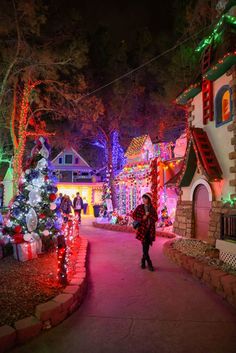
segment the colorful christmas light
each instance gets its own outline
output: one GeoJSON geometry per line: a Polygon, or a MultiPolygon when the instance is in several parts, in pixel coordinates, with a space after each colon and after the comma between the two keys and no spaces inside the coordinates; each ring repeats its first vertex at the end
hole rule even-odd
{"type": "Polygon", "coordinates": [[[227,14],[224,14],[218,22],[215,27],[211,34],[203,40],[200,43],[195,50],[198,52],[200,52],[203,50],[214,41],[217,41],[219,38],[221,34],[222,29],[222,25],[225,23],[228,23],[234,26],[236,25],[236,18],[235,16],[231,16],[227,14]]]}
{"type": "Polygon", "coordinates": [[[10,211],[5,224],[4,231],[12,237],[13,242],[17,240],[21,237],[22,242],[26,241],[27,242],[35,241],[39,243],[42,241],[45,250],[56,242],[56,238],[60,230],[60,214],[56,209],[54,202],[55,198],[54,196],[57,191],[53,178],[52,173],[48,165],[49,151],[49,147],[46,140],[42,137],[37,140],[34,148],[31,153],[31,157],[28,163],[28,167],[21,176],[19,184],[19,192],[15,197],[10,207],[10,211]]]}

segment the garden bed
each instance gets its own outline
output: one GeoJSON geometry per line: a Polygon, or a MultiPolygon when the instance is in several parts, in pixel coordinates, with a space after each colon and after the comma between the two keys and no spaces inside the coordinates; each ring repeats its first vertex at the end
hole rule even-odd
{"type": "Polygon", "coordinates": [[[186,255],[195,257],[197,259],[209,265],[215,266],[216,267],[228,273],[236,275],[236,269],[231,267],[229,264],[225,263],[219,259],[219,252],[215,247],[211,245],[195,239],[184,239],[180,238],[182,239],[177,239],[173,244],[173,248],[181,252],[186,255]]]}
{"type": "MultiPolygon", "coordinates": [[[[6,324],[11,325],[16,321],[30,315],[34,315],[35,307],[39,304],[48,301],[62,292],[64,288],[58,281],[57,276],[57,257],[56,252],[43,254],[38,256],[38,258],[23,262],[16,261],[12,256],[8,256],[0,260],[0,313],[0,326],[6,324]]],[[[69,280],[73,276],[75,264],[78,255],[79,243],[79,238],[77,239],[70,258],[70,265],[69,280]]]]}
{"type": "Polygon", "coordinates": [[[68,275],[68,284],[64,287],[58,284],[56,277],[57,269],[57,261],[56,254],[53,253],[41,256],[37,259],[29,261],[25,263],[21,263],[6,258],[0,262],[4,269],[4,274],[1,278],[1,306],[0,345],[0,349],[1,353],[5,352],[16,345],[24,343],[42,332],[56,326],[77,309],[82,302],[86,292],[87,280],[86,261],[87,255],[88,241],[81,237],[76,240],[70,252],[70,271],[68,275]]]}
{"type": "Polygon", "coordinates": [[[218,294],[220,295],[232,305],[236,308],[236,270],[224,263],[217,258],[217,249],[216,249],[210,245],[191,239],[179,239],[168,241],[164,244],[163,251],[165,255],[191,273],[195,277],[211,288],[218,294]]]}
{"type": "Polygon", "coordinates": [[[6,324],[11,325],[16,321],[25,317],[33,314],[36,306],[37,305],[50,299],[62,292],[63,288],[58,282],[57,277],[57,258],[56,253],[48,253],[30,261],[20,262],[9,256],[3,258],[0,262],[0,313],[0,325],[6,324]]]}

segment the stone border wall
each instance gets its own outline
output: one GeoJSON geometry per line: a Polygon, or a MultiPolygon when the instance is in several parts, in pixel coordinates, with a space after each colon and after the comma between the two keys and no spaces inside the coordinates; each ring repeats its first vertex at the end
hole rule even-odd
{"type": "Polygon", "coordinates": [[[166,256],[176,263],[181,266],[189,272],[196,278],[207,285],[209,287],[213,289],[216,293],[220,295],[226,300],[236,309],[236,276],[227,273],[212,265],[212,266],[202,262],[192,256],[188,256],[177,250],[172,247],[173,240],[166,242],[163,247],[163,251],[166,256]]]}
{"type": "MultiPolygon", "coordinates": [[[[194,238],[194,220],[193,201],[182,201],[178,200],[176,211],[176,216],[174,224],[174,233],[187,238],[194,238]]],[[[228,215],[232,214],[236,214],[236,207],[231,207],[230,203],[224,203],[220,201],[213,201],[211,204],[210,216],[208,234],[206,241],[213,245],[215,245],[217,239],[220,239],[221,218],[221,214],[225,214],[228,215]]]]}
{"type": "Polygon", "coordinates": [[[76,310],[81,304],[86,292],[87,282],[86,260],[87,258],[88,242],[85,238],[81,238],[81,242],[77,261],[76,262],[76,271],[68,286],[64,288],[63,292],[51,300],[36,306],[34,315],[20,320],[14,323],[13,327],[6,325],[0,327],[0,353],[3,353],[15,346],[15,345],[24,343],[41,333],[42,331],[47,330],[59,324],[76,310]]]}
{"type": "Polygon", "coordinates": [[[194,226],[193,207],[193,203],[192,201],[188,201],[178,200],[176,209],[176,213],[174,225],[173,229],[175,234],[189,238],[193,237],[194,235],[194,226]]]}

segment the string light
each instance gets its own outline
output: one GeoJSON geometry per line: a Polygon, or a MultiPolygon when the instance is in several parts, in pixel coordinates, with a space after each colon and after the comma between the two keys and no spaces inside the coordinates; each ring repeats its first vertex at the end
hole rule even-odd
{"type": "Polygon", "coordinates": [[[214,41],[220,40],[219,39],[221,34],[222,28],[221,28],[222,26],[225,22],[230,24],[234,26],[235,24],[236,26],[236,18],[235,16],[231,16],[227,14],[224,14],[218,22],[215,27],[211,34],[206,38],[202,40],[195,50],[197,51],[195,52],[200,52],[203,50],[214,41]]]}
{"type": "Polygon", "coordinates": [[[224,204],[228,204],[232,207],[234,207],[236,204],[236,198],[232,198],[231,194],[228,194],[228,197],[224,198],[222,198],[223,205],[224,204]]]}
{"type": "MultiPolygon", "coordinates": [[[[13,112],[11,128],[11,134],[13,137],[14,147],[13,170],[13,178],[14,188],[17,192],[18,183],[20,176],[22,172],[22,164],[25,148],[27,136],[31,136],[35,138],[42,136],[49,136],[54,134],[48,133],[42,130],[38,131],[33,131],[31,132],[27,131],[28,123],[28,119],[30,103],[30,97],[35,87],[41,84],[43,81],[36,81],[32,83],[29,80],[25,85],[23,90],[20,107],[19,119],[16,115],[16,107],[14,107],[13,112]],[[18,121],[18,138],[16,137],[15,128],[15,122],[16,118],[18,121]]],[[[13,103],[16,105],[16,102],[13,103]]]]}
{"type": "Polygon", "coordinates": [[[68,284],[68,279],[72,271],[71,257],[73,253],[73,249],[75,242],[76,238],[79,236],[79,232],[78,217],[72,217],[65,221],[62,227],[60,236],[58,238],[57,256],[58,260],[58,266],[57,271],[58,281],[64,285],[68,284]]]}
{"type": "Polygon", "coordinates": [[[198,94],[200,91],[201,93],[201,83],[199,82],[192,84],[186,89],[176,98],[175,102],[178,104],[186,104],[188,100],[192,98],[198,94]]]}
{"type": "Polygon", "coordinates": [[[129,146],[127,151],[125,155],[127,157],[131,157],[140,153],[148,137],[148,135],[144,135],[132,139],[130,146],[129,146]]]}
{"type": "Polygon", "coordinates": [[[10,164],[11,162],[11,158],[9,157],[8,159],[7,157],[5,152],[4,152],[2,147],[0,147],[0,166],[2,163],[6,163],[10,164]]]}
{"type": "Polygon", "coordinates": [[[124,151],[120,144],[119,139],[119,135],[118,131],[115,130],[112,134],[112,168],[113,166],[114,175],[116,176],[118,172],[122,169],[125,163],[124,151]]]}
{"type": "Polygon", "coordinates": [[[225,66],[225,70],[224,71],[228,70],[229,67],[235,63],[236,63],[236,51],[232,52],[229,52],[225,54],[222,58],[218,60],[218,62],[213,66],[203,75],[203,79],[214,79],[218,78],[218,74],[220,77],[222,74],[222,66],[226,65],[225,66]]]}

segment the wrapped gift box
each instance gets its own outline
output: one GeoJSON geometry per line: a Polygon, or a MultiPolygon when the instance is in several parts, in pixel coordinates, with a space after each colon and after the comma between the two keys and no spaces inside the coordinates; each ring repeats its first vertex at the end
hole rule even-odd
{"type": "Polygon", "coordinates": [[[37,245],[35,241],[31,242],[25,242],[18,244],[13,244],[13,250],[14,258],[18,260],[19,261],[23,261],[21,262],[27,261],[32,259],[37,258],[37,245]]]}

